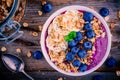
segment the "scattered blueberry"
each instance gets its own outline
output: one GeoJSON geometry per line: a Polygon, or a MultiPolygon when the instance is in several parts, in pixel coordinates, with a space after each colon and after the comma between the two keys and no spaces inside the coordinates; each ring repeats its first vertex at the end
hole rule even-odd
{"type": "Polygon", "coordinates": [[[83,36],[81,32],[76,32],[76,36],[75,40],[78,41],[82,40],[83,36]]]}
{"type": "Polygon", "coordinates": [[[74,65],[72,66],[79,67],[81,64],[82,63],[78,60],[74,60],[72,64],[74,65]]]}
{"type": "Polygon", "coordinates": [[[109,67],[114,67],[116,65],[116,61],[112,56],[110,59],[109,57],[106,61],[106,65],[109,67]]]}
{"type": "Polygon", "coordinates": [[[95,32],[92,30],[90,30],[86,32],[87,39],[88,38],[93,38],[95,36],[95,32]]]}
{"type": "Polygon", "coordinates": [[[84,25],[84,29],[87,30],[91,30],[92,28],[92,24],[91,23],[87,23],[84,25]]]}
{"type": "Polygon", "coordinates": [[[79,49],[78,47],[72,47],[71,52],[74,54],[78,53],[79,49]]]}
{"type": "Polygon", "coordinates": [[[52,11],[52,4],[51,3],[47,3],[42,6],[43,11],[47,13],[52,11]]]}
{"type": "Polygon", "coordinates": [[[100,13],[101,16],[105,17],[109,15],[109,9],[105,8],[101,8],[99,13],[100,13]]]}
{"type": "Polygon", "coordinates": [[[43,56],[42,52],[40,51],[35,51],[33,54],[33,58],[38,60],[42,58],[43,56]]]}
{"type": "Polygon", "coordinates": [[[71,53],[73,52],[68,52],[66,55],[66,60],[68,61],[72,61],[74,58],[74,54],[71,53]]]}
{"type": "Polygon", "coordinates": [[[97,75],[93,77],[93,80],[104,80],[102,76],[98,75],[97,75]]]}
{"type": "Polygon", "coordinates": [[[94,17],[92,13],[88,12],[85,12],[83,16],[84,20],[89,22],[94,19],[92,18],[94,17]]]}
{"type": "Polygon", "coordinates": [[[85,58],[85,57],[87,53],[85,50],[78,50],[80,51],[76,54],[81,58],[85,58]]]}
{"type": "Polygon", "coordinates": [[[69,47],[73,47],[77,45],[78,41],[72,40],[73,41],[69,41],[68,44],[69,47]]]}
{"type": "Polygon", "coordinates": [[[84,49],[88,50],[92,48],[92,43],[89,41],[85,41],[83,44],[84,49]]]}
{"type": "Polygon", "coordinates": [[[79,66],[79,71],[83,72],[87,70],[87,65],[85,64],[81,64],[80,68],[79,66]]]}

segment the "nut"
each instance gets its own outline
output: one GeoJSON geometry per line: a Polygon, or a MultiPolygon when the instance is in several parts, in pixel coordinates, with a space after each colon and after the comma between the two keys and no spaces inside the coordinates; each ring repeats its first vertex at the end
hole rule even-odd
{"type": "Polygon", "coordinates": [[[28,59],[30,56],[31,58],[31,53],[32,55],[31,51],[28,51],[27,54],[28,59]]]}
{"type": "Polygon", "coordinates": [[[17,53],[21,53],[21,49],[19,48],[17,48],[16,51],[17,53]]]}
{"type": "Polygon", "coordinates": [[[32,35],[36,37],[38,36],[38,33],[37,32],[33,32],[32,35]]]}
{"type": "Polygon", "coordinates": [[[28,23],[24,22],[23,25],[24,27],[28,27],[30,25],[28,23]]]}
{"type": "Polygon", "coordinates": [[[2,52],[4,52],[8,49],[7,48],[3,46],[1,49],[2,52]]]}
{"type": "Polygon", "coordinates": [[[42,15],[42,11],[38,11],[38,15],[41,16],[42,15]]]}

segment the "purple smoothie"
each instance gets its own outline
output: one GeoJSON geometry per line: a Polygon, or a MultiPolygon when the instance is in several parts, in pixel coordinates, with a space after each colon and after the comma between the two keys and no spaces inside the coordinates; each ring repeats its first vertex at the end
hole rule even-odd
{"type": "Polygon", "coordinates": [[[101,25],[102,28],[105,33],[106,34],[104,38],[102,37],[97,38],[95,42],[95,45],[94,45],[96,49],[95,52],[94,54],[93,52],[93,56],[91,64],[88,66],[88,69],[90,69],[94,67],[98,64],[99,64],[99,63],[103,58],[105,54],[107,49],[108,41],[107,33],[103,25],[101,25]]]}
{"type": "MultiPolygon", "coordinates": [[[[100,27],[102,28],[105,33],[105,37],[104,38],[102,37],[97,38],[94,45],[95,47],[95,52],[93,53],[93,57],[91,58],[92,62],[91,62],[89,66],[88,64],[88,70],[93,68],[94,67],[99,64],[99,63],[103,58],[106,52],[108,43],[108,38],[106,30],[103,24],[101,23],[100,27]]],[[[45,34],[45,41],[48,35],[48,27],[45,34]]],[[[46,41],[43,43],[45,43],[45,47],[48,54],[48,47],[46,45],[46,41]]],[[[53,17],[53,19],[50,23],[49,26],[51,24],[54,19],[53,17]]],[[[67,11],[65,11],[60,14],[63,14],[67,11]]],[[[80,10],[79,10],[79,12],[85,12],[80,10]]],[[[96,17],[96,16],[95,15],[95,17],[96,17]]]]}

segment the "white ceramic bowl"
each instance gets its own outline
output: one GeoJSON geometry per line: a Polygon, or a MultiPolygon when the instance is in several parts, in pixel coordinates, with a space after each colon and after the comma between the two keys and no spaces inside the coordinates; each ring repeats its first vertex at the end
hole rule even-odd
{"type": "Polygon", "coordinates": [[[109,54],[109,53],[111,46],[111,34],[109,28],[107,24],[103,18],[103,17],[100,16],[97,12],[93,10],[83,6],[73,5],[71,6],[67,6],[58,10],[51,15],[47,20],[44,25],[43,28],[41,35],[41,41],[40,45],[41,43],[41,48],[44,56],[47,61],[50,65],[51,66],[59,72],[60,72],[67,75],[74,76],[80,76],[88,74],[98,69],[105,61],[109,54]],[[49,56],[46,50],[45,41],[46,41],[45,38],[47,29],[49,25],[54,18],[55,17],[63,12],[67,10],[71,10],[72,9],[81,10],[90,12],[101,21],[104,26],[107,33],[108,38],[108,42],[106,52],[103,57],[101,61],[94,67],[93,68],[88,70],[84,72],[80,72],[76,73],[70,72],[69,73],[64,71],[60,69],[51,61],[49,56]]]}

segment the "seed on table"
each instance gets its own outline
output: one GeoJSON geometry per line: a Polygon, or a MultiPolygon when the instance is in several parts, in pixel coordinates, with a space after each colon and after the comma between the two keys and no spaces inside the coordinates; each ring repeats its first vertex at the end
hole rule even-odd
{"type": "Polygon", "coordinates": [[[29,52],[28,50],[27,55],[28,58],[31,57],[32,54],[30,50],[29,52]]]}
{"type": "Polygon", "coordinates": [[[5,52],[7,49],[4,45],[1,49],[2,52],[5,52]]]}
{"type": "Polygon", "coordinates": [[[24,22],[23,25],[23,27],[28,27],[30,25],[28,23],[24,22]]]}
{"type": "Polygon", "coordinates": [[[115,28],[115,23],[111,23],[110,26],[111,29],[115,28]]]}
{"type": "Polygon", "coordinates": [[[21,53],[21,49],[19,48],[17,48],[16,51],[17,53],[21,53]]]}
{"type": "Polygon", "coordinates": [[[33,32],[32,35],[36,37],[38,36],[38,33],[37,32],[33,32]]]}
{"type": "Polygon", "coordinates": [[[116,71],[117,76],[120,76],[120,71],[116,71]]]}
{"type": "Polygon", "coordinates": [[[42,15],[42,11],[38,11],[38,15],[41,16],[42,15]]]}

